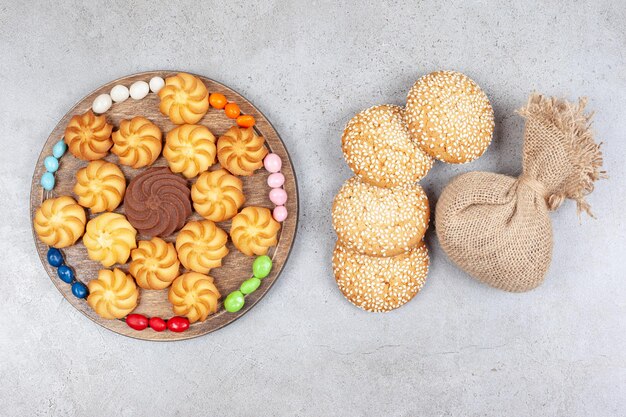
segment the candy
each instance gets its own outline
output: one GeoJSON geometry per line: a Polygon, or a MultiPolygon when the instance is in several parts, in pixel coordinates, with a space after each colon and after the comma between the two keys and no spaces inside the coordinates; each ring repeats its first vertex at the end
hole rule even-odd
{"type": "Polygon", "coordinates": [[[285,190],[281,188],[274,188],[270,190],[269,197],[271,202],[278,206],[280,205],[284,205],[286,203],[287,199],[287,194],[285,190]]]}
{"type": "Polygon", "coordinates": [[[119,103],[124,101],[128,99],[130,94],[129,90],[126,86],[122,85],[117,85],[112,88],[110,95],[111,97],[114,102],[119,103]]]}
{"type": "Polygon", "coordinates": [[[165,82],[163,78],[157,76],[150,78],[149,85],[150,89],[153,93],[157,93],[165,86],[165,82]]]}
{"type": "Polygon", "coordinates": [[[227,103],[224,108],[224,109],[226,116],[232,119],[236,119],[240,114],[240,110],[239,106],[235,103],[227,103]]]}
{"type": "Polygon", "coordinates": [[[233,313],[239,311],[244,305],[245,301],[244,296],[241,291],[237,291],[232,292],[228,295],[224,301],[224,306],[227,311],[233,313]]]}
{"type": "Polygon", "coordinates": [[[135,330],[141,331],[148,327],[148,320],[144,315],[138,314],[129,314],[126,318],[126,324],[130,327],[135,330]]]}
{"type": "Polygon", "coordinates": [[[149,84],[144,81],[138,81],[134,83],[131,86],[129,90],[130,93],[130,97],[136,100],[138,100],[142,99],[148,95],[149,91],[149,84]]]}
{"type": "Polygon", "coordinates": [[[282,166],[282,162],[280,156],[274,153],[269,153],[265,158],[263,162],[264,162],[264,166],[267,171],[271,173],[276,173],[280,171],[282,166]]]}
{"type": "Polygon", "coordinates": [[[62,265],[58,267],[57,272],[58,275],[61,280],[69,284],[73,282],[75,277],[73,270],[68,266],[66,265],[62,265]]]}
{"type": "Polygon", "coordinates": [[[50,265],[54,267],[58,267],[62,265],[63,265],[64,261],[63,256],[59,249],[55,248],[50,248],[47,253],[47,260],[50,265]]]}
{"type": "Polygon", "coordinates": [[[166,321],[158,317],[153,317],[149,319],[149,327],[151,327],[154,331],[158,332],[162,332],[163,331],[167,328],[167,324],[166,321]]]}
{"type": "Polygon", "coordinates": [[[64,140],[61,140],[55,144],[52,149],[52,153],[54,157],[58,159],[62,157],[66,151],[67,149],[67,145],[64,140]]]}
{"type": "Polygon", "coordinates": [[[285,206],[281,205],[280,206],[276,206],[273,211],[273,217],[276,221],[281,222],[282,222],[287,218],[288,214],[287,209],[285,206]]]}
{"type": "Polygon", "coordinates": [[[42,187],[46,190],[49,191],[53,189],[55,185],[55,178],[53,174],[49,172],[47,172],[42,175],[41,179],[41,183],[42,187]]]}
{"type": "Polygon", "coordinates": [[[256,122],[253,116],[249,115],[241,115],[237,117],[236,121],[238,126],[245,128],[248,128],[254,126],[256,122]]]}
{"type": "Polygon", "coordinates": [[[241,292],[246,295],[251,293],[257,290],[261,284],[261,280],[260,279],[256,277],[252,277],[241,284],[240,289],[241,292]]]}
{"type": "Polygon", "coordinates": [[[51,173],[53,173],[57,171],[59,167],[59,163],[58,159],[53,156],[49,156],[44,159],[44,165],[47,171],[51,173]]]}
{"type": "Polygon", "coordinates": [[[174,316],[167,321],[167,327],[170,331],[175,332],[182,332],[188,329],[190,324],[188,319],[185,317],[178,316],[174,316]]]}
{"type": "Polygon", "coordinates": [[[83,283],[77,281],[72,284],[72,285],[71,289],[74,296],[81,299],[87,297],[88,293],[88,289],[87,288],[83,283]]]}
{"type": "Polygon", "coordinates": [[[272,188],[279,188],[284,185],[285,180],[284,176],[281,172],[277,172],[269,175],[267,181],[268,186],[272,188]]]}
{"type": "Polygon", "coordinates": [[[94,113],[99,114],[104,113],[110,109],[112,105],[112,97],[108,94],[101,94],[97,96],[92,105],[92,109],[94,113]]]}
{"type": "Polygon", "coordinates": [[[211,93],[209,97],[209,102],[212,107],[218,109],[222,109],[226,106],[227,102],[226,98],[223,94],[219,93],[211,93]]]}
{"type": "Polygon", "coordinates": [[[253,263],[253,273],[254,277],[262,279],[269,275],[272,267],[272,261],[270,257],[266,255],[262,255],[257,257],[253,263]]]}

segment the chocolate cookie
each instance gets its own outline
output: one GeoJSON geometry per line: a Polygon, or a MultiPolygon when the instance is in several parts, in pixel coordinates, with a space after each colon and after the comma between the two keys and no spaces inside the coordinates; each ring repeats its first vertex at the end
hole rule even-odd
{"type": "Polygon", "coordinates": [[[186,180],[174,174],[167,167],[149,169],[135,177],[128,186],[124,200],[124,210],[129,221],[142,235],[166,237],[184,226],[186,219],[192,212],[190,193],[186,180]]]}

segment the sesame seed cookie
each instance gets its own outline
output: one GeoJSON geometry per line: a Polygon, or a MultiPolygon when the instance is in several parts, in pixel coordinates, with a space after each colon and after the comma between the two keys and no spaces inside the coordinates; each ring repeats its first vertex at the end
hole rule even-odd
{"type": "Polygon", "coordinates": [[[429,261],[428,250],[423,242],[408,252],[392,257],[374,257],[358,253],[347,248],[338,240],[333,255],[333,270],[337,284],[346,299],[356,306],[370,312],[384,312],[392,310],[401,306],[412,299],[420,290],[424,284],[428,273],[429,261]]]}
{"type": "Polygon", "coordinates": [[[408,123],[411,136],[424,152],[441,161],[451,163],[464,163],[469,162],[481,156],[491,142],[494,126],[494,116],[492,107],[486,95],[475,82],[465,75],[454,71],[437,71],[429,74],[419,79],[409,91],[405,111],[405,119],[408,123]]]}
{"type": "Polygon", "coordinates": [[[343,245],[357,252],[373,256],[393,256],[407,251],[420,242],[428,226],[430,212],[427,197],[422,188],[417,184],[411,184],[390,188],[377,187],[363,182],[357,177],[353,177],[344,183],[334,200],[332,211],[333,225],[343,245]]]}
{"type": "Polygon", "coordinates": [[[404,120],[404,111],[401,107],[392,105],[380,105],[364,110],[353,117],[347,124],[342,137],[342,148],[346,162],[354,172],[358,176],[365,182],[382,187],[390,187],[418,181],[423,178],[433,165],[433,159],[422,151],[411,139],[407,126],[404,120]]]}

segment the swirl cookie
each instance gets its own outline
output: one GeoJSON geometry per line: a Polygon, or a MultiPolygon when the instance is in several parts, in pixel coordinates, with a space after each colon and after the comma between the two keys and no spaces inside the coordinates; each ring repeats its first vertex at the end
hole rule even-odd
{"type": "Polygon", "coordinates": [[[92,280],[87,284],[89,291],[87,302],[92,309],[100,316],[106,319],[120,319],[126,316],[136,308],[139,296],[139,292],[134,281],[130,275],[125,274],[122,270],[115,268],[113,271],[109,270],[100,270],[97,279],[92,280]]]}
{"type": "Polygon", "coordinates": [[[222,264],[222,260],[228,253],[226,246],[228,235],[211,221],[205,220],[203,221],[193,221],[188,223],[178,234],[176,238],[176,249],[178,253],[178,257],[184,267],[193,271],[208,274],[211,268],[219,268],[222,264]]]}
{"type": "Polygon", "coordinates": [[[245,197],[243,191],[243,184],[240,179],[230,174],[224,169],[207,172],[201,174],[191,189],[191,196],[195,210],[202,216],[207,219],[216,222],[220,222],[231,218],[236,215],[238,210],[245,203],[245,197]]]}
{"type": "Polygon", "coordinates": [[[74,192],[78,198],[78,203],[82,206],[90,209],[92,213],[99,213],[105,211],[113,211],[119,206],[125,193],[126,183],[124,176],[120,168],[116,164],[100,160],[90,162],[86,167],[77,171],[74,192]]]}
{"type": "Polygon", "coordinates": [[[38,237],[44,244],[57,248],[64,248],[73,245],[83,234],[85,230],[86,216],[84,208],[77,204],[75,200],[68,196],[63,196],[56,198],[52,198],[45,200],[37,210],[33,222],[35,231],[38,237]]]}
{"type": "Polygon", "coordinates": [[[83,114],[73,116],[67,126],[64,135],[64,140],[68,146],[70,152],[77,158],[88,161],[100,159],[106,156],[113,143],[111,139],[112,125],[108,124],[104,115],[97,116],[90,110],[83,114]]]}
{"type": "Polygon", "coordinates": [[[435,158],[447,163],[464,163],[472,161],[482,155],[491,141],[494,128],[494,112],[486,95],[475,82],[465,75],[454,71],[439,71],[427,75],[419,79],[410,90],[407,99],[405,117],[412,137],[424,152],[435,158]]]}
{"type": "Polygon", "coordinates": [[[114,213],[103,213],[92,219],[87,223],[86,232],[83,238],[83,242],[87,250],[89,258],[95,261],[100,261],[103,266],[108,267],[117,263],[122,264],[126,263],[130,255],[131,250],[137,247],[136,238],[137,232],[122,214],[114,213]]]}
{"type": "Polygon", "coordinates": [[[421,187],[416,184],[409,184],[392,188],[382,188],[370,185],[360,181],[356,176],[346,181],[334,200],[332,211],[333,225],[341,242],[344,246],[360,253],[375,256],[393,256],[407,251],[421,241],[428,226],[430,212],[427,197],[421,187]]]}
{"type": "Polygon", "coordinates": [[[277,237],[280,229],[280,224],[274,220],[269,209],[258,207],[246,207],[232,219],[230,233],[233,244],[243,253],[248,256],[258,256],[267,254],[269,248],[276,245],[278,241],[277,237]]]}
{"type": "Polygon", "coordinates": [[[172,172],[181,173],[188,178],[194,177],[200,173],[206,171],[215,161],[216,152],[215,139],[214,135],[205,126],[185,124],[172,130],[167,134],[165,147],[163,151],[163,155],[166,159],[172,172]]]}
{"type": "Polygon", "coordinates": [[[401,107],[390,105],[380,105],[368,109],[359,113],[348,122],[342,137],[342,149],[346,161],[355,174],[363,181],[381,187],[389,187],[416,182],[423,178],[433,165],[433,159],[422,151],[412,140],[403,118],[404,111],[401,107]]]}
{"type": "Polygon", "coordinates": [[[218,139],[217,144],[217,153],[218,159],[222,167],[226,169],[234,175],[247,176],[253,175],[254,171],[263,166],[263,159],[268,152],[264,145],[265,141],[263,137],[256,134],[253,128],[241,128],[234,126],[229,129],[225,134],[218,139]]]}
{"type": "Polygon", "coordinates": [[[348,301],[364,310],[374,312],[383,312],[392,310],[401,306],[413,298],[420,290],[424,284],[428,273],[429,261],[428,253],[425,244],[422,242],[408,252],[391,257],[377,257],[358,253],[345,247],[341,242],[337,242],[333,255],[333,271],[339,288],[348,301]]]}
{"type": "Polygon", "coordinates": [[[198,123],[207,112],[209,108],[208,93],[207,89],[203,82],[197,77],[186,73],[180,73],[175,76],[165,78],[165,85],[158,93],[160,100],[160,104],[159,108],[162,114],[167,115],[174,124],[193,124],[198,123]]]}
{"type": "Polygon", "coordinates": [[[169,291],[168,298],[172,305],[175,314],[181,316],[186,316],[191,323],[199,321],[205,321],[209,314],[214,314],[218,308],[218,301],[221,295],[215,285],[212,277],[196,272],[189,272],[178,277],[173,283],[169,291]]]}
{"type": "Polygon", "coordinates": [[[143,117],[138,116],[130,120],[122,120],[118,130],[112,133],[113,146],[111,152],[119,157],[119,162],[124,165],[130,166],[137,169],[143,167],[151,165],[159,157],[162,147],[162,132],[154,123],[143,117]]]}
{"type": "Polygon", "coordinates": [[[130,264],[129,271],[141,288],[148,289],[158,290],[166,288],[171,285],[172,281],[179,276],[179,271],[180,263],[174,245],[156,237],[148,241],[139,241],[137,248],[132,250],[131,255],[132,262],[130,264]]]}
{"type": "Polygon", "coordinates": [[[166,167],[153,167],[138,175],[129,183],[124,200],[124,208],[129,221],[143,236],[168,236],[183,226],[187,217],[191,215],[192,211],[190,196],[190,191],[185,180],[174,174],[166,167]]]}

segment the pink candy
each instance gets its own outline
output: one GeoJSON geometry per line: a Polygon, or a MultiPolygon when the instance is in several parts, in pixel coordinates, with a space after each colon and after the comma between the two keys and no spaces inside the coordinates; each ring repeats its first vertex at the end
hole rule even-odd
{"type": "Polygon", "coordinates": [[[275,220],[279,222],[283,222],[287,217],[288,213],[286,207],[282,205],[279,205],[274,208],[273,212],[273,216],[275,220]]]}
{"type": "Polygon", "coordinates": [[[281,188],[274,188],[270,191],[269,195],[270,201],[274,204],[278,206],[283,205],[286,203],[287,199],[287,194],[285,190],[281,188]]]}
{"type": "Polygon", "coordinates": [[[266,170],[271,173],[277,173],[281,170],[282,164],[281,157],[274,153],[269,153],[264,159],[263,163],[266,170]]]}
{"type": "Polygon", "coordinates": [[[270,174],[267,180],[267,184],[272,188],[279,188],[284,184],[285,180],[284,176],[282,173],[279,172],[270,174]]]}

